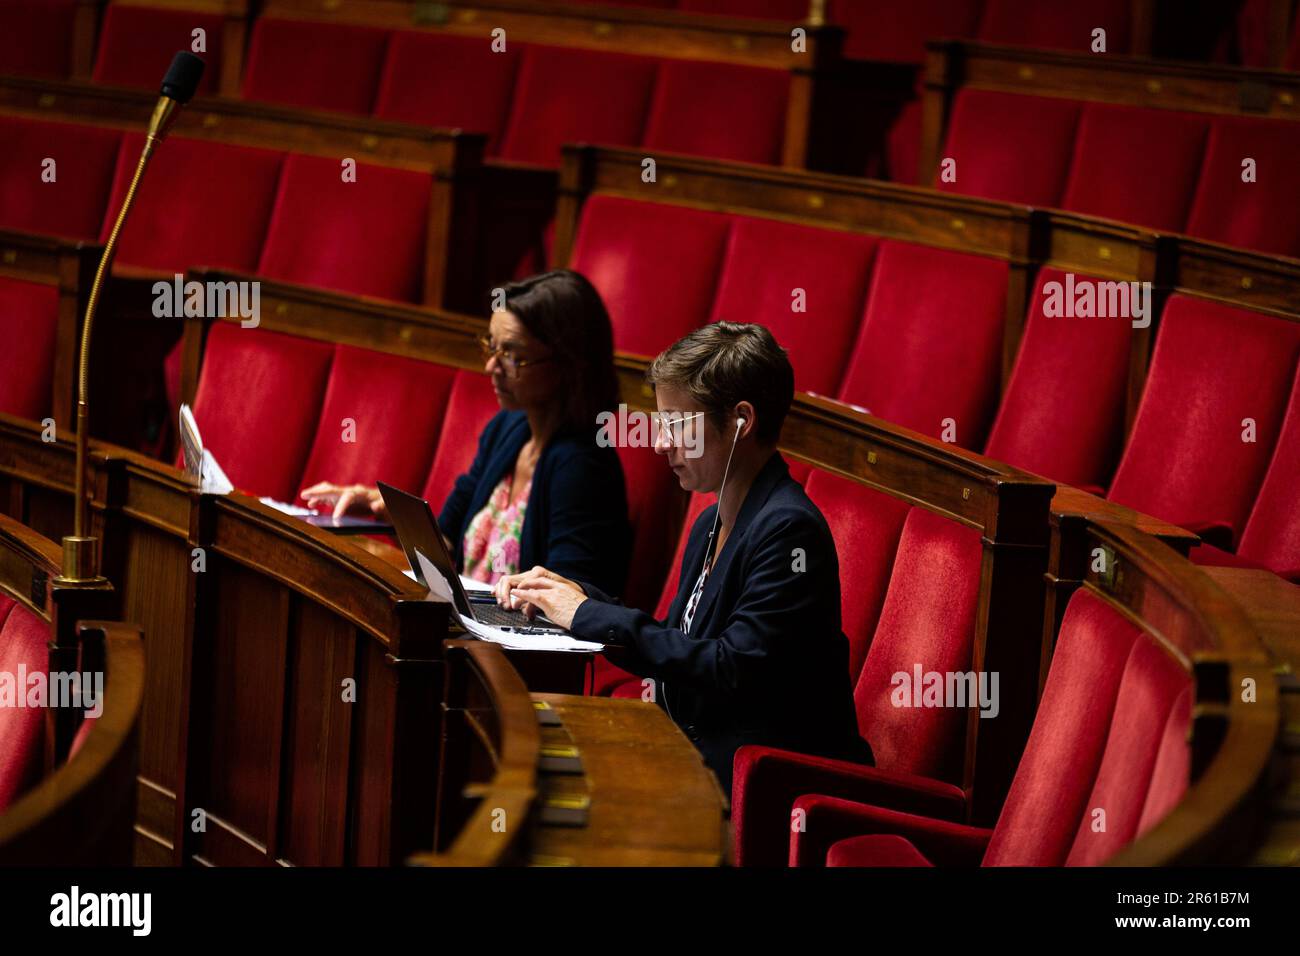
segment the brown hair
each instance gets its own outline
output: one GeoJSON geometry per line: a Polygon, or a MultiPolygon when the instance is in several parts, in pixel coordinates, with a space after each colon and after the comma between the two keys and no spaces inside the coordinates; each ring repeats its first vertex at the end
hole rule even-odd
{"type": "Polygon", "coordinates": [[[775,444],[779,439],[782,426],[793,400],[794,376],[786,351],[764,325],[720,322],[708,324],[689,333],[656,357],[647,371],[647,379],[652,386],[667,385],[684,390],[709,413],[717,428],[724,428],[728,416],[740,401],[749,401],[755,408],[757,436],[765,443],[775,444]]]}

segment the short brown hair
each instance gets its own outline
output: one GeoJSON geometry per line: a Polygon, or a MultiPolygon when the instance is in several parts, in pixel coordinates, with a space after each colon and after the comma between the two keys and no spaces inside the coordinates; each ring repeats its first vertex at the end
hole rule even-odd
{"type": "Polygon", "coordinates": [[[778,344],[770,331],[762,325],[718,321],[701,327],[684,336],[654,359],[647,372],[647,380],[652,386],[667,385],[684,390],[709,413],[716,427],[723,428],[727,416],[740,401],[749,401],[755,408],[757,435],[762,442],[774,444],[779,440],[782,426],[793,400],[794,388],[793,370],[785,349],[778,344]]]}

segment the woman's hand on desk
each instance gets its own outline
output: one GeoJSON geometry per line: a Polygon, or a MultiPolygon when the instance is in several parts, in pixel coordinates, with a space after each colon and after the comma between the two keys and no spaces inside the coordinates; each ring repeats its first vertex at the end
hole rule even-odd
{"type": "Polygon", "coordinates": [[[333,517],[341,517],[347,514],[371,515],[382,518],[387,517],[387,512],[382,498],[377,488],[359,484],[353,485],[339,485],[326,482],[320,482],[302,491],[300,495],[308,507],[313,509],[332,508],[333,517]]]}
{"type": "Polygon", "coordinates": [[[542,567],[534,567],[529,571],[500,578],[495,587],[498,603],[503,606],[520,610],[531,619],[540,612],[557,625],[566,629],[570,628],[577,609],[588,597],[576,583],[542,567]]]}

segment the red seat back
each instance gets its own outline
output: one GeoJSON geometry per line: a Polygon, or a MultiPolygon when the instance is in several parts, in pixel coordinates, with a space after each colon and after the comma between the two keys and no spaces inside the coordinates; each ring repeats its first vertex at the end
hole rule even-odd
{"type": "MultiPolygon", "coordinates": [[[[53,374],[56,356],[59,303],[59,287],[0,276],[0,379],[0,411],[39,421],[52,411],[53,374]]],[[[65,427],[73,427],[71,422],[58,423],[65,427]]]]}
{"type": "Polygon", "coordinates": [[[448,395],[445,415],[434,452],[432,464],[422,492],[435,514],[440,511],[457,478],[469,470],[477,450],[480,435],[487,422],[501,409],[487,376],[462,370],[456,373],[448,395]]]}
{"type": "Polygon", "coordinates": [[[0,116],[0,192],[0,228],[94,240],[100,233],[122,138],[120,131],[59,123],[48,123],[16,117],[0,116]],[[44,162],[47,158],[54,160],[54,181],[43,181],[44,162]]]}
{"type": "Polygon", "coordinates": [[[837,397],[867,408],[871,413],[934,437],[943,437],[945,418],[954,420],[956,444],[977,449],[982,444],[995,411],[1001,379],[1001,349],[1005,319],[1008,266],[1004,261],[888,240],[881,242],[867,297],[866,311],[837,397]]]}
{"type": "Polygon", "coordinates": [[[699,61],[664,59],[658,66],[657,79],[642,144],[649,150],[706,156],[721,159],[774,165],[781,162],[790,82],[789,71],[699,61]]]}
{"type": "Polygon", "coordinates": [[[860,732],[869,741],[879,768],[960,783],[968,708],[949,706],[898,706],[903,677],[911,688],[917,666],[923,675],[935,672],[944,675],[970,671],[978,607],[983,547],[980,533],[919,507],[911,507],[904,522],[879,620],[854,693],[860,732]]]}
{"type": "Polygon", "coordinates": [[[985,865],[1051,865],[1100,863],[1157,821],[1181,795],[1187,780],[1187,732],[1190,720],[1190,675],[1142,629],[1084,588],[1072,596],[1064,617],[1045,688],[1028,742],[984,858],[985,865]]]}
{"type": "Polygon", "coordinates": [[[838,388],[862,311],[871,266],[878,242],[874,237],[747,217],[734,218],[711,316],[713,321],[754,322],[767,326],[789,353],[797,389],[833,396],[838,388]]]}
{"type": "Polygon", "coordinates": [[[678,518],[685,506],[685,494],[665,460],[650,448],[633,448],[620,445],[617,449],[626,481],[629,524],[632,529],[632,551],[628,577],[622,602],[629,607],[649,609],[659,597],[678,536],[678,518]]]}
{"type": "Polygon", "coordinates": [[[598,195],[590,197],[584,207],[570,267],[586,275],[598,290],[610,312],[616,349],[652,356],[709,319],[730,224],[728,216],[687,208],[598,195]]]}
{"type": "Polygon", "coordinates": [[[419,488],[428,474],[447,408],[447,398],[456,372],[450,367],[339,344],[332,362],[314,441],[302,477],[303,488],[320,481],[372,485],[379,479],[407,491],[419,488]]]}
{"type": "Polygon", "coordinates": [[[218,322],[209,331],[193,411],[206,449],[210,450],[237,490],[290,502],[297,496],[303,471],[316,431],[334,349],[330,344],[218,322]]]}
{"type": "MultiPolygon", "coordinates": [[[[117,261],[127,265],[178,273],[195,266],[208,266],[246,272],[255,272],[285,155],[273,151],[170,136],[158,150],[138,191],[131,216],[119,239],[117,261]]],[[[144,139],[141,134],[124,135],[109,208],[99,237],[106,241],[133,175],[144,139]]]]}
{"type": "MultiPolygon", "coordinates": [[[[1044,314],[1046,284],[1059,282],[1063,298],[1067,289],[1065,273],[1046,267],[1039,274],[1014,369],[1005,391],[985,449],[986,455],[1048,478],[1076,486],[1105,486],[1114,470],[1123,442],[1124,409],[1132,320],[1124,318],[1087,318],[1044,314]]],[[[1076,281],[1102,281],[1084,276],[1076,276],[1076,281]]]]}
{"type": "Polygon", "coordinates": [[[253,27],[242,85],[242,95],[245,99],[356,114],[369,114],[374,107],[390,31],[362,26],[270,17],[258,17],[253,27]]]}
{"type": "Polygon", "coordinates": [[[1070,50],[1079,53],[1092,52],[1092,29],[1099,27],[1106,29],[1106,53],[1127,53],[1130,46],[1130,0],[1094,0],[1086,4],[1062,4],[1042,3],[1037,0],[986,0],[978,34],[978,40],[990,43],[1070,50]]]}
{"type": "Polygon", "coordinates": [[[78,0],[8,0],[0,4],[0,62],[7,74],[65,78],[72,72],[72,51],[69,39],[73,34],[74,13],[78,0]]]}
{"type": "Polygon", "coordinates": [[[290,153],[286,160],[257,272],[269,278],[339,290],[348,293],[408,302],[421,302],[423,293],[426,233],[432,181],[427,173],[357,163],[355,181],[344,181],[341,160],[290,153]]]}
{"type": "MultiPolygon", "coordinates": [[[[662,621],[666,619],[679,586],[685,551],[691,530],[702,512],[716,502],[716,496],[711,494],[691,493],[672,559],[654,613],[656,619],[662,621]]],[[[698,576],[700,568],[686,569],[692,576],[698,576]]]]}
{"type": "Polygon", "coordinates": [[[99,84],[157,90],[177,51],[195,52],[193,30],[205,30],[205,52],[197,53],[207,64],[197,90],[198,95],[212,94],[217,90],[222,56],[224,17],[219,13],[129,5],[112,2],[106,4],[92,77],[99,84]]]}
{"type": "Polygon", "coordinates": [[[1274,448],[1300,354],[1300,328],[1294,323],[1177,294],[1170,298],[1164,311],[1145,388],[1131,434],[1108,498],[1192,530],[1214,523],[1226,524],[1235,535],[1240,534],[1274,448]],[[1247,418],[1255,422],[1255,441],[1243,441],[1247,418]]]}
{"type": "MultiPolygon", "coordinates": [[[[44,731],[46,710],[42,707],[0,706],[0,812],[7,808],[40,778],[44,761],[44,731]]],[[[50,638],[50,625],[6,594],[0,593],[0,673],[9,674],[16,683],[21,668],[29,674],[48,674],[47,642],[50,638]]],[[[26,686],[17,689],[19,693],[27,694],[26,686]]]]}
{"type": "Polygon", "coordinates": [[[1297,504],[1296,493],[1300,486],[1300,372],[1292,387],[1289,407],[1282,425],[1273,455],[1241,538],[1238,554],[1300,581],[1300,508],[1297,504]]]}
{"type": "Polygon", "coordinates": [[[874,0],[870,4],[856,0],[830,0],[830,20],[846,29],[843,54],[850,59],[880,60],[919,64],[925,61],[925,41],[937,35],[959,39],[972,37],[979,24],[982,0],[874,0]]]}

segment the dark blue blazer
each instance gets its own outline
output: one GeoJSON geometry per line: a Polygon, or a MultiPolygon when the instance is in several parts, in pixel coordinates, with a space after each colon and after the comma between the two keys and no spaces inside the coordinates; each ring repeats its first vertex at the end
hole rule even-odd
{"type": "MultiPolygon", "coordinates": [[[[575,428],[560,431],[546,444],[536,465],[521,534],[520,570],[542,565],[568,578],[592,582],[609,593],[622,593],[627,572],[631,542],[623,471],[615,449],[596,445],[594,423],[588,432],[575,428]]],[[[463,538],[470,521],[486,504],[497,483],[515,467],[518,454],[532,434],[524,411],[499,411],[484,428],[471,469],[458,478],[438,517],[439,526],[454,544],[456,565],[463,566],[463,538]]]]}
{"type": "Polygon", "coordinates": [[[850,680],[848,643],[841,626],[841,594],[836,546],[823,516],[792,477],[781,455],[773,453],[750,488],[733,529],[705,584],[689,636],[680,629],[681,615],[701,570],[717,506],[707,508],[692,527],[685,551],[677,593],[664,624],[642,611],[617,605],[596,587],[584,587],[590,599],[579,606],[571,628],[576,637],[618,645],[606,651],[611,661],[637,674],[657,680],[656,700],[697,745],[729,794],[733,756],[742,744],[757,744],[870,763],[870,749],[858,734],[850,680]]]}

